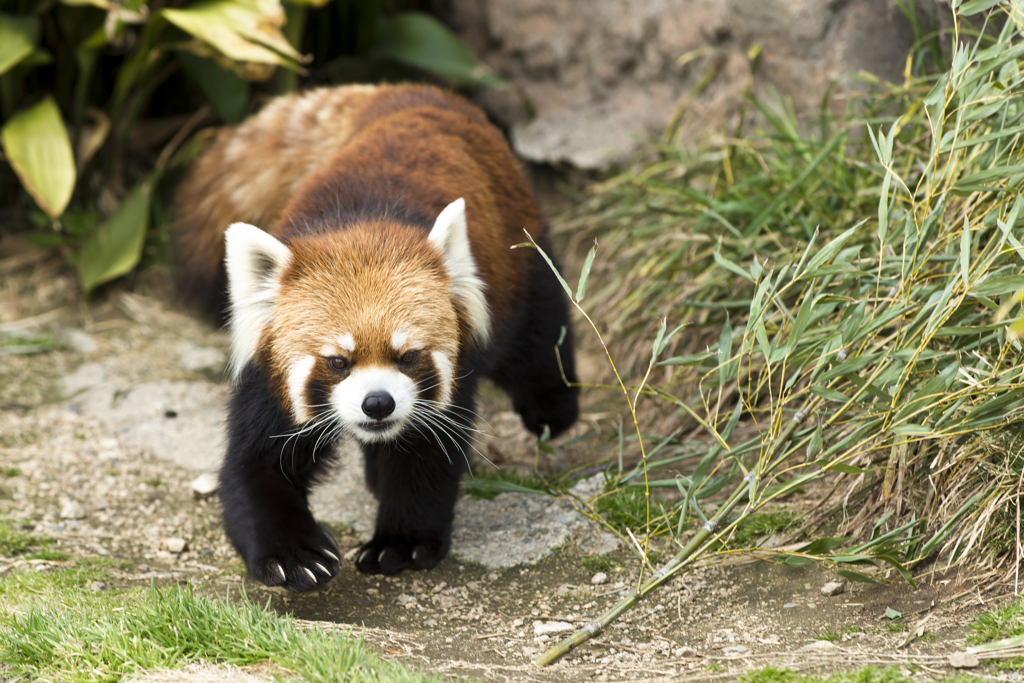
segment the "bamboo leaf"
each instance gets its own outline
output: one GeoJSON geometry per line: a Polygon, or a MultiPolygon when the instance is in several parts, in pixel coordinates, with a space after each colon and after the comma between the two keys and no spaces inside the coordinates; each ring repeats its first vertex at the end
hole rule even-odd
{"type": "Polygon", "coordinates": [[[35,105],[16,114],[7,121],[0,132],[7,159],[26,190],[51,220],[56,220],[64,211],[71,198],[76,180],[75,164],[70,142],[59,110],[53,98],[47,97],[35,105]]]}
{"type": "Polygon", "coordinates": [[[589,251],[584,263],[579,280],[575,298],[576,302],[581,302],[585,296],[587,284],[597,249],[596,242],[589,251]]]}
{"type": "Polygon", "coordinates": [[[698,365],[716,356],[716,352],[706,352],[702,353],[685,355],[671,358],[658,362],[657,365],[662,366],[693,366],[698,365]]]}
{"type": "Polygon", "coordinates": [[[969,271],[971,248],[970,226],[966,215],[965,214],[963,229],[961,233],[960,248],[960,260],[961,278],[966,288],[970,284],[969,271]]]}
{"type": "Polygon", "coordinates": [[[819,385],[813,385],[808,388],[809,390],[816,395],[830,401],[834,401],[844,403],[848,403],[851,399],[840,391],[827,387],[819,385]]]}
{"type": "Polygon", "coordinates": [[[722,256],[717,249],[713,253],[713,258],[718,265],[749,281],[754,282],[754,280],[750,274],[731,261],[722,256]]]}
{"type": "Polygon", "coordinates": [[[801,547],[796,551],[804,554],[817,556],[829,554],[835,549],[849,542],[850,538],[846,537],[823,537],[801,547]]]}
{"type": "Polygon", "coordinates": [[[851,570],[840,569],[842,570],[836,570],[836,574],[844,577],[852,581],[878,585],[882,585],[882,582],[868,575],[851,570]]]}

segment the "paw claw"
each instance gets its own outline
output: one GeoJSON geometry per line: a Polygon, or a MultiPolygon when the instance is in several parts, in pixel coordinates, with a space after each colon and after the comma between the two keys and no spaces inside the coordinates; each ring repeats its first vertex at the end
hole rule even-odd
{"type": "Polygon", "coordinates": [[[338,562],[340,558],[334,553],[327,549],[322,549],[321,552],[330,559],[335,562],[338,562]]]}
{"type": "Polygon", "coordinates": [[[288,579],[285,571],[281,564],[275,562],[272,566],[273,571],[274,571],[278,574],[280,582],[284,582],[288,579]]]}
{"type": "Polygon", "coordinates": [[[317,579],[316,576],[313,571],[306,567],[301,567],[301,568],[309,577],[314,583],[317,583],[317,579]]]}
{"type": "Polygon", "coordinates": [[[320,563],[314,563],[315,568],[316,567],[322,572],[326,575],[330,576],[330,573],[326,567],[320,563]]]}

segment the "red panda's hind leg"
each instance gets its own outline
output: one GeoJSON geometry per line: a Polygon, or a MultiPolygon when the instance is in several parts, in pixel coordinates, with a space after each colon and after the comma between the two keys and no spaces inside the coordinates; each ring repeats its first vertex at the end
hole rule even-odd
{"type": "MultiPolygon", "coordinates": [[[[566,385],[566,380],[573,385],[577,384],[574,355],[573,334],[564,292],[548,266],[537,254],[529,276],[530,286],[519,329],[505,343],[505,352],[499,365],[490,369],[490,376],[512,399],[514,408],[530,431],[540,436],[548,426],[551,436],[557,436],[574,424],[578,417],[578,387],[566,385]],[[556,355],[555,348],[560,338],[562,342],[556,355]]],[[[547,254],[551,254],[550,244],[542,237],[540,244],[547,254]]]]}

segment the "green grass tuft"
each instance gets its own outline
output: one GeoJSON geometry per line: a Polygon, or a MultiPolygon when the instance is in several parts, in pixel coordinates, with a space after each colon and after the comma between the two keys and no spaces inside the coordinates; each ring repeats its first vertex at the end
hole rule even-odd
{"type": "MultiPolygon", "coordinates": [[[[739,678],[740,683],[911,683],[914,679],[903,674],[899,669],[894,667],[888,668],[867,667],[856,671],[836,673],[824,676],[801,674],[788,669],[782,669],[770,666],[763,669],[746,673],[739,678]]],[[[955,675],[942,679],[948,683],[964,683],[978,679],[955,675]]]]}
{"type": "Polygon", "coordinates": [[[34,680],[83,681],[115,681],[148,669],[181,667],[197,661],[244,666],[268,662],[307,681],[415,682],[432,680],[401,665],[384,662],[355,639],[343,634],[299,628],[289,617],[280,617],[266,607],[254,604],[243,595],[240,603],[205,597],[189,587],[174,586],[144,590],[90,592],[89,582],[105,578],[108,565],[88,563],[63,572],[19,575],[0,582],[0,595],[17,598],[17,609],[0,610],[0,660],[9,666],[11,673],[34,680]]]}

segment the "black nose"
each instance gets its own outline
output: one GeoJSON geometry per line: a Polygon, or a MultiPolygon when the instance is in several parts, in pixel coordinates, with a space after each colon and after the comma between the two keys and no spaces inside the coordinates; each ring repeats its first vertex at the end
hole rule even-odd
{"type": "Polygon", "coordinates": [[[361,407],[364,413],[371,418],[378,420],[382,420],[391,414],[394,410],[396,406],[394,399],[389,393],[383,391],[369,394],[365,397],[361,407]]]}

